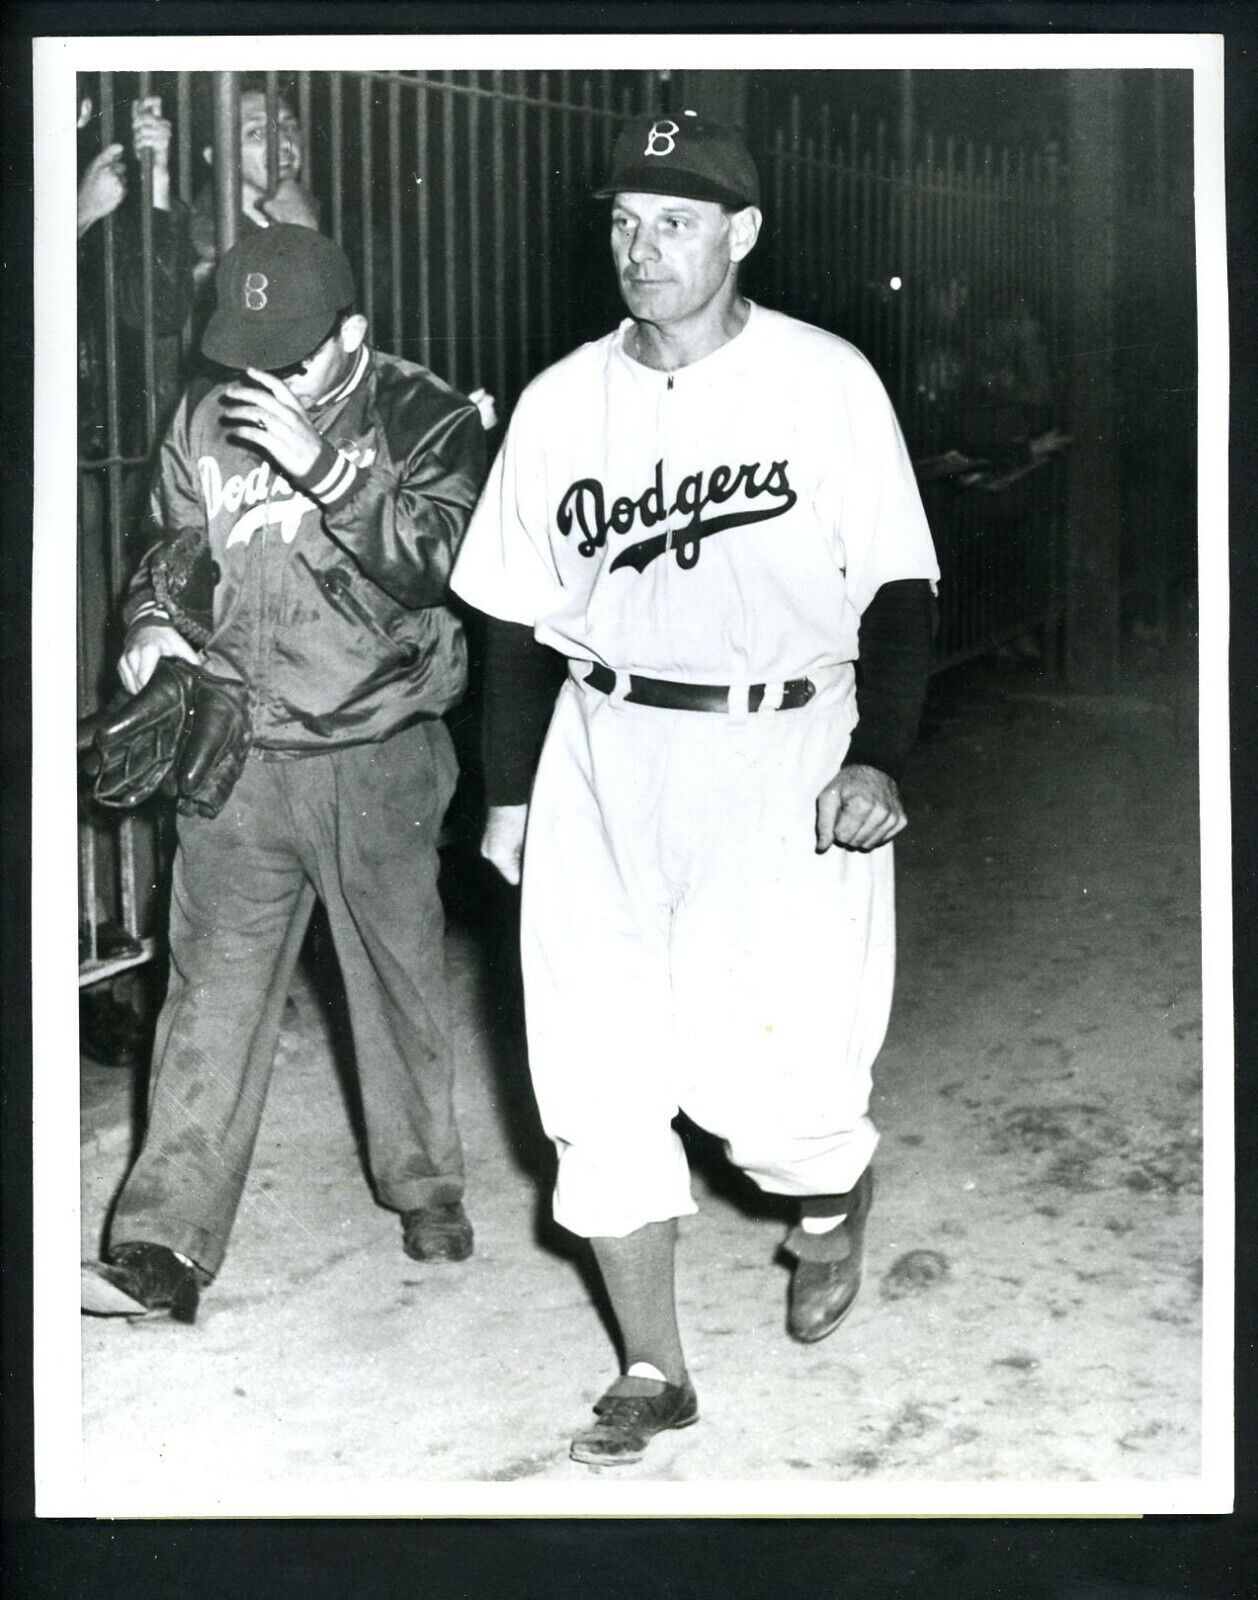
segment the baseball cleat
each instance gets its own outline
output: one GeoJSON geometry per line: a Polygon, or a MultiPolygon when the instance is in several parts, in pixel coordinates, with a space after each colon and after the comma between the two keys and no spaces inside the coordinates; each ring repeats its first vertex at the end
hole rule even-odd
{"type": "Polygon", "coordinates": [[[865,1225],[872,1201],[873,1185],[872,1169],[867,1167],[852,1191],[851,1208],[843,1222],[824,1234],[811,1234],[798,1227],[789,1235],[784,1247],[797,1258],[789,1289],[787,1327],[792,1337],[804,1343],[818,1342],[836,1330],[850,1312],[859,1292],[862,1277],[865,1225]]]}
{"type": "Polygon", "coordinates": [[[596,1467],[635,1463],[642,1458],[652,1437],[661,1432],[689,1427],[699,1420],[697,1396],[688,1377],[680,1384],[661,1383],[651,1379],[622,1376],[615,1381],[593,1408],[598,1419],[593,1426],[574,1437],[569,1454],[573,1460],[596,1467]]]}

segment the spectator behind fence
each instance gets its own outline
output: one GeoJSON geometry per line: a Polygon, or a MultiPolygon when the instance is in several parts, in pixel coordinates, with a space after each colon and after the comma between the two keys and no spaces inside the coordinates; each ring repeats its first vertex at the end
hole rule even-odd
{"type": "MultiPolygon", "coordinates": [[[[77,200],[79,320],[79,433],[82,450],[91,457],[107,453],[107,370],[104,307],[105,259],[103,237],[96,225],[114,214],[114,278],[117,316],[124,332],[116,347],[122,454],[135,455],[144,451],[144,250],[139,187],[122,144],[117,142],[82,160],[77,200]]],[[[138,164],[146,150],[152,154],[152,272],[156,410],[160,424],[177,388],[179,373],[178,336],[190,311],[193,293],[188,209],[172,197],[169,168],[171,124],[163,115],[161,97],[149,96],[131,102],[131,153],[138,164]]],[[[93,103],[87,96],[80,102],[78,128],[82,135],[93,125],[93,103]]]]}
{"type": "Polygon", "coordinates": [[[217,268],[217,305],[202,342],[205,356],[236,373],[227,382],[191,384],[161,449],[154,509],[162,535],[137,572],[124,612],[129,624],[119,670],[125,689],[142,694],[163,657],[183,657],[250,689],[253,750],[221,812],[180,817],[169,925],[170,987],[158,1025],[145,1142],[114,1210],[108,1259],[84,1270],[84,1310],[127,1315],[160,1310],[191,1322],[201,1288],[218,1271],[241,1196],[273,1064],[280,1014],[315,889],[325,905],[347,990],[372,1172],[381,1204],[401,1213],[405,1253],[420,1261],[460,1261],[472,1252],[472,1228],[463,1207],[463,1160],[452,1100],[452,1060],[437,868],[437,834],[455,785],[456,759],[442,715],[463,695],[467,657],[461,627],[447,603],[450,565],[484,477],[484,437],[477,409],[426,369],[368,348],[349,261],[334,242],[299,226],[277,225],[242,238],[217,268]]]}
{"type": "Polygon", "coordinates": [[[1006,316],[989,316],[971,308],[970,288],[965,276],[956,275],[931,288],[926,299],[926,331],[917,361],[915,388],[930,421],[930,433],[944,448],[914,463],[924,486],[948,482],[962,488],[984,491],[977,501],[985,516],[1016,525],[1027,512],[1026,490],[1015,497],[1005,493],[1067,446],[1070,438],[1055,424],[1056,392],[1046,331],[1022,300],[1016,301],[1006,316]]]}
{"type": "MultiPolygon", "coordinates": [[[[114,349],[119,453],[140,457],[148,450],[146,394],[142,193],[136,168],[146,150],[152,154],[153,399],[155,424],[160,431],[178,390],[180,361],[179,336],[192,304],[189,211],[171,196],[169,162],[171,127],[158,96],[132,100],[130,153],[120,141],[94,151],[90,144],[98,126],[91,97],[79,102],[80,172],[77,196],[78,270],[78,434],[80,455],[89,463],[80,473],[78,525],[80,712],[94,708],[107,692],[113,584],[106,468],[90,466],[110,454],[105,287],[105,218],[113,216],[113,279],[118,328],[114,349]]],[[[86,988],[80,994],[80,1048],[95,1061],[117,1066],[139,1063],[151,1038],[142,977],[129,971],[118,978],[86,988]]],[[[94,948],[97,958],[139,957],[140,943],[122,927],[118,911],[100,887],[111,875],[98,875],[96,906],[85,908],[79,936],[81,961],[94,948]]],[[[114,489],[127,569],[138,557],[134,535],[144,526],[145,470],[132,464],[117,469],[114,489]]],[[[142,829],[135,835],[137,910],[142,923],[156,873],[151,835],[142,829]]],[[[94,818],[95,848],[103,861],[109,859],[108,831],[94,818]]]]}
{"type": "MultiPolygon", "coordinates": [[[[240,95],[241,236],[281,222],[318,230],[321,221],[318,200],[302,180],[305,164],[305,130],[287,97],[279,96],[276,125],[278,184],[273,194],[268,191],[268,124],[265,80],[259,75],[245,75],[240,95]]],[[[209,280],[218,256],[212,179],[200,189],[192,206],[192,235],[198,284],[209,280]]],[[[214,148],[208,143],[202,150],[208,166],[214,166],[214,148]]]]}

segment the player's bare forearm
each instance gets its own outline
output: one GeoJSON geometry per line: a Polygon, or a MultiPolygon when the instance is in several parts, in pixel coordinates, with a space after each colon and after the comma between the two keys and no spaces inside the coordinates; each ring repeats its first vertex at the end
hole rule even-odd
{"type": "Polygon", "coordinates": [[[907,819],[896,783],[887,774],[871,766],[855,764],[842,768],[818,795],[816,803],[816,851],[822,854],[833,845],[863,852],[871,851],[889,842],[907,826],[907,819]]]}

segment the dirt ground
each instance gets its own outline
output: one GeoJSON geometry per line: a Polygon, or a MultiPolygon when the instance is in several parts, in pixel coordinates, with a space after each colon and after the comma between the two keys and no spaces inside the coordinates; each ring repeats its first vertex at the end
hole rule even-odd
{"type": "MultiPolygon", "coordinates": [[[[937,685],[929,724],[904,785],[912,825],[897,847],[900,958],[896,1011],[879,1067],[873,1112],[882,1134],[863,1295],[841,1332],[816,1347],[792,1345],[782,1329],[788,1271],[777,1253],[786,1213],[726,1169],[701,1134],[692,1137],[700,1215],[682,1222],[678,1295],[702,1425],[656,1441],[642,1465],[619,1469],[616,1480],[1169,1480],[1199,1471],[1201,1249],[1199,888],[1194,706],[1186,678],[1144,671],[1115,696],[1090,699],[1053,691],[1029,665],[1011,660],[949,675],[937,685]]],[[[547,1221],[550,1158],[528,1096],[510,951],[510,895],[469,866],[450,872],[450,955],[458,1005],[459,1095],[478,1252],[467,1265],[423,1269],[402,1256],[396,1219],[373,1203],[359,1156],[339,1029],[323,963],[305,963],[288,1017],[256,1159],[228,1259],[195,1325],[83,1319],[84,1471],[96,1494],[177,1485],[213,1510],[221,1484],[382,1481],[570,1481],[590,1473],[567,1459],[567,1442],[615,1370],[614,1353],[577,1249],[547,1221]]],[[[84,1065],[83,1252],[91,1255],[129,1156],[131,1074],[84,1065]]]]}

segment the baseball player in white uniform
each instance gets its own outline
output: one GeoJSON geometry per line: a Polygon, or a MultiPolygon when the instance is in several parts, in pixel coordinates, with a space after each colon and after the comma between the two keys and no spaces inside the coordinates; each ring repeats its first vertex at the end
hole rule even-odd
{"type": "Polygon", "coordinates": [[[876,1135],[868,1115],[872,1068],[888,1024],[894,970],[893,837],[906,823],[893,774],[915,732],[929,667],[935,556],[903,440],[884,390],[865,358],[842,339],[744,299],[737,274],[762,225],[756,169],[738,134],[687,113],[629,122],[600,195],[611,198],[612,252],[629,318],[541,374],[523,394],[456,563],[453,589],[489,617],[486,765],[489,811],[482,851],[512,883],[523,874],[522,953],[531,1070],[543,1123],[558,1152],[555,1218],[591,1242],[620,1329],[623,1366],[571,1454],[600,1466],[640,1459],[653,1434],[698,1420],[678,1330],[673,1282],[676,1218],[694,1211],[685,1152],[671,1124],[679,1110],[723,1140],[729,1157],[767,1191],[800,1199],[787,1327],[810,1342],[837,1328],[857,1295],[876,1135]],[[567,676],[552,710],[538,643],[567,658],[567,676]],[[855,676],[864,620],[879,619],[869,685],[855,676]],[[550,717],[530,794],[531,755],[550,717]]]}

